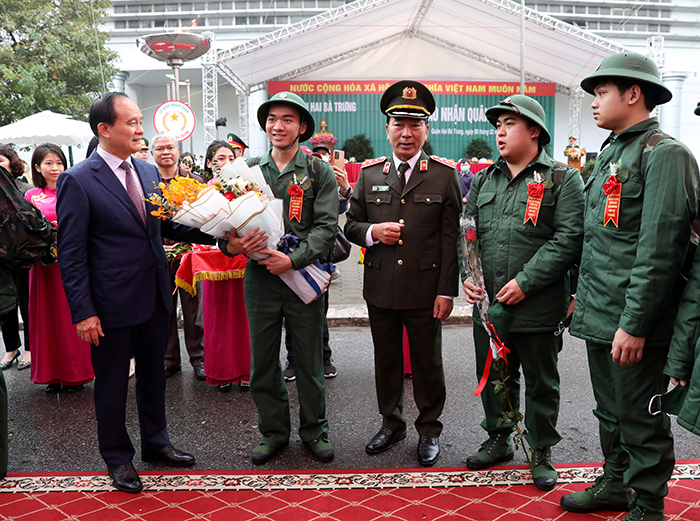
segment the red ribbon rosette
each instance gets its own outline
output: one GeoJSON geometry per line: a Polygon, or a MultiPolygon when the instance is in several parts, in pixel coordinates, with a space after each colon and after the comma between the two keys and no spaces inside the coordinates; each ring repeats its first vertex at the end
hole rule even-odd
{"type": "Polygon", "coordinates": [[[606,196],[606,203],[604,211],[604,226],[611,222],[619,229],[619,214],[621,199],[621,184],[615,176],[611,175],[603,186],[603,191],[606,196]]]}
{"type": "Polygon", "coordinates": [[[535,182],[527,184],[528,199],[526,209],[525,218],[523,224],[526,224],[529,219],[535,227],[536,226],[538,217],[545,188],[544,184],[539,182],[535,182]]]}
{"type": "Polygon", "coordinates": [[[612,194],[615,190],[619,183],[616,177],[611,175],[608,179],[604,184],[603,187],[603,191],[606,196],[608,196],[612,194]]]}
{"type": "Polygon", "coordinates": [[[296,184],[292,184],[288,189],[288,194],[290,195],[289,216],[290,223],[294,218],[300,223],[303,204],[303,190],[300,186],[296,184]]]}

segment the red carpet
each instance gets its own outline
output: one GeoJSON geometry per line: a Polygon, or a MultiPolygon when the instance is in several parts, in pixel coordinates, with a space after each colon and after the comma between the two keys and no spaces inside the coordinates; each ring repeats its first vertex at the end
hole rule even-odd
{"type": "MultiPolygon", "coordinates": [[[[486,471],[466,471],[462,469],[420,469],[319,473],[212,472],[204,473],[140,473],[145,486],[144,493],[133,495],[114,491],[108,476],[82,473],[60,475],[14,474],[0,482],[0,519],[33,521],[76,520],[84,521],[101,520],[237,520],[309,521],[317,519],[343,521],[386,519],[412,521],[438,520],[511,521],[560,520],[564,521],[622,519],[625,513],[570,514],[559,508],[559,499],[563,494],[584,489],[597,475],[598,467],[559,465],[559,485],[549,493],[541,492],[532,485],[530,471],[519,467],[500,467],[486,471]]],[[[700,521],[700,466],[696,460],[677,463],[666,504],[667,521],[700,521]]]]}

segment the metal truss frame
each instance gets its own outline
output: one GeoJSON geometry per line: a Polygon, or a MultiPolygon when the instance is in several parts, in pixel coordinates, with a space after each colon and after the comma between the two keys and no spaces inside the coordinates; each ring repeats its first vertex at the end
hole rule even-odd
{"type": "Polygon", "coordinates": [[[203,115],[204,139],[206,144],[210,143],[216,139],[216,127],[215,123],[218,110],[218,80],[215,44],[216,40],[213,32],[206,35],[209,39],[210,45],[210,51],[204,54],[201,59],[202,69],[202,81],[203,115]]]}
{"type": "MultiPolygon", "coordinates": [[[[547,14],[541,13],[529,7],[524,7],[524,13],[525,21],[562,33],[566,34],[588,44],[611,53],[623,52],[628,50],[626,48],[593,33],[555,18],[547,14]]],[[[522,8],[521,3],[511,0],[481,0],[481,2],[506,12],[520,16],[522,8]]]]}
{"type": "Polygon", "coordinates": [[[315,16],[287,26],[239,45],[231,49],[219,52],[218,57],[219,62],[225,61],[245,55],[272,44],[278,43],[327,25],[333,24],[340,19],[368,10],[380,5],[385,4],[394,0],[357,0],[353,2],[330,10],[315,16]]]}
{"type": "Polygon", "coordinates": [[[432,6],[433,0],[423,0],[413,21],[411,27],[408,31],[408,36],[413,37],[417,32],[420,28],[424,21],[431,6],[432,6]]]}
{"type": "Polygon", "coordinates": [[[250,88],[244,84],[242,80],[225,64],[219,61],[217,65],[219,73],[235,88],[238,98],[239,120],[239,136],[244,142],[248,143],[249,131],[249,98],[250,88]]]}
{"type": "Polygon", "coordinates": [[[578,86],[572,88],[569,97],[569,136],[576,137],[577,141],[581,139],[580,129],[581,121],[581,115],[582,101],[584,93],[582,87],[578,86]]]}

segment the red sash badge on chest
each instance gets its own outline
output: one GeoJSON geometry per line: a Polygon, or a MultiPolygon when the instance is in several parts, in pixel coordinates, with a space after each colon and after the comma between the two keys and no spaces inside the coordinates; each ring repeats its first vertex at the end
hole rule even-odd
{"type": "Polygon", "coordinates": [[[289,211],[289,219],[290,223],[295,218],[300,224],[303,205],[303,198],[304,192],[300,185],[304,183],[308,178],[308,176],[303,179],[301,183],[297,183],[296,173],[294,176],[294,182],[288,187],[288,195],[290,196],[289,211]]]}
{"type": "Polygon", "coordinates": [[[606,202],[604,212],[604,227],[611,221],[619,229],[619,215],[621,200],[621,186],[626,178],[626,170],[618,174],[619,165],[611,162],[609,166],[610,170],[610,176],[603,186],[603,191],[606,196],[606,202]]]}
{"type": "Polygon", "coordinates": [[[536,226],[543,197],[545,190],[543,179],[538,172],[534,172],[534,182],[529,182],[527,186],[528,200],[526,206],[525,218],[523,224],[526,224],[530,220],[534,226],[536,226]]]}

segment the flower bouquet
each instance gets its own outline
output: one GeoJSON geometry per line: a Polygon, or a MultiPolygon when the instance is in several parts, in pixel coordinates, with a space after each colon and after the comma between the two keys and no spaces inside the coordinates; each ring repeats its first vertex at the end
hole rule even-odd
{"type": "MultiPolygon", "coordinates": [[[[464,215],[460,218],[461,242],[464,267],[467,275],[467,279],[479,288],[484,288],[485,284],[478,242],[475,219],[464,215]]],[[[488,293],[483,291],[483,300],[477,301],[476,305],[480,316],[482,325],[488,334],[490,341],[490,348],[482,378],[474,394],[479,397],[488,379],[489,373],[493,360],[503,359],[507,364],[507,354],[509,350],[501,340],[496,332],[496,329],[490,321],[488,313],[490,306],[490,301],[488,293]]]]}
{"type": "Polygon", "coordinates": [[[315,136],[309,139],[309,141],[312,145],[325,144],[333,144],[337,143],[337,138],[333,136],[329,135],[330,136],[315,136]]]}
{"type": "Polygon", "coordinates": [[[586,149],[579,147],[573,147],[567,146],[565,150],[565,155],[569,158],[574,160],[579,159],[586,154],[586,149]]]}

